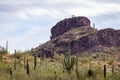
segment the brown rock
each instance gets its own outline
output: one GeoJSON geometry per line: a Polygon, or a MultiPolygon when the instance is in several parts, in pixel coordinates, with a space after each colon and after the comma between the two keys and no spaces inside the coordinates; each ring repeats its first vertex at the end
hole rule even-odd
{"type": "Polygon", "coordinates": [[[90,34],[81,38],[77,39],[79,40],[73,41],[71,43],[72,49],[72,53],[78,53],[89,50],[89,49],[93,49],[94,46],[94,49],[98,47],[95,46],[99,46],[112,47],[120,47],[120,30],[116,30],[108,28],[109,29],[104,29],[99,31],[96,33],[90,34]]]}
{"type": "Polygon", "coordinates": [[[111,47],[120,48],[120,30],[116,30],[108,28],[108,29],[99,30],[99,31],[94,28],[90,27],[90,20],[89,22],[88,18],[82,17],[76,17],[72,18],[66,19],[57,23],[51,30],[52,35],[52,39],[51,40],[47,42],[42,45],[39,46],[32,50],[32,51],[34,54],[38,54],[41,50],[42,52],[42,54],[46,54],[47,57],[51,57],[54,51],[58,53],[59,54],[66,54],[68,51],[68,39],[71,43],[70,42],[71,47],[71,50],[72,54],[78,54],[76,53],[80,54],[86,51],[90,53],[95,52],[101,51],[105,48],[103,47],[109,47],[107,48],[111,47]],[[73,21],[74,23],[71,22],[73,21]],[[67,24],[68,23],[70,24],[67,24]]]}
{"type": "Polygon", "coordinates": [[[53,27],[51,30],[51,35],[52,33],[51,38],[52,39],[58,36],[71,29],[83,26],[90,26],[90,20],[88,18],[84,17],[71,17],[73,18],[68,18],[63,20],[59,22],[54,26],[53,27]]]}

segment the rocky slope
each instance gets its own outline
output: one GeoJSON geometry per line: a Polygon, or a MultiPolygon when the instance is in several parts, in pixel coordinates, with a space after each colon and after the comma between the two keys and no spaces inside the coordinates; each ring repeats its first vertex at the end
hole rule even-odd
{"type": "Polygon", "coordinates": [[[65,19],[57,23],[51,30],[52,35],[51,40],[33,49],[32,51],[34,54],[38,53],[42,51],[43,54],[47,54],[46,55],[51,57],[53,52],[57,52],[59,54],[66,54],[68,50],[68,41],[70,41],[71,49],[72,54],[76,54],[76,53],[80,54],[84,52],[88,52],[89,53],[103,51],[105,47],[115,47],[119,49],[120,47],[120,30],[116,30],[108,28],[109,29],[98,30],[94,28],[93,29],[90,25],[90,20],[88,18],[84,17],[75,17],[71,18],[65,19]],[[75,22],[74,25],[73,25],[71,21],[75,22]],[[66,23],[67,21],[67,25],[66,23]],[[69,23],[69,27],[68,25],[69,23]],[[61,25],[62,24],[64,25],[61,25]]]}

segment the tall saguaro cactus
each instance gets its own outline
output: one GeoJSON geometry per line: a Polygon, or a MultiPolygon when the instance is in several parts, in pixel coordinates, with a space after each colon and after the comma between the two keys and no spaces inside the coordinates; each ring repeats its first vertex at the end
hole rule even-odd
{"type": "MultiPolygon", "coordinates": [[[[62,59],[63,68],[67,71],[70,76],[71,72],[72,68],[73,69],[75,62],[75,57],[72,57],[71,55],[70,46],[70,42],[67,44],[69,45],[68,48],[68,55],[67,53],[66,57],[64,57],[63,61],[62,59]]],[[[68,79],[70,80],[70,78],[68,79]]]]}
{"type": "Polygon", "coordinates": [[[106,59],[106,58],[105,54],[103,59],[104,65],[104,72],[103,70],[104,74],[103,72],[104,78],[104,80],[106,80],[106,73],[107,75],[106,70],[107,70],[106,67],[105,63],[106,59]]]}
{"type": "Polygon", "coordinates": [[[112,68],[112,75],[114,75],[115,69],[115,56],[113,56],[112,68]]]}
{"type": "Polygon", "coordinates": [[[35,70],[37,63],[37,59],[35,55],[34,57],[34,70],[35,70]]]}
{"type": "Polygon", "coordinates": [[[25,50],[24,57],[24,71],[25,69],[25,61],[26,59],[25,55],[26,51],[25,50]]]}
{"type": "Polygon", "coordinates": [[[2,54],[0,54],[0,61],[2,61],[2,54]]]}
{"type": "Polygon", "coordinates": [[[80,80],[80,75],[78,69],[78,53],[76,56],[76,73],[78,80],[80,80]]]}
{"type": "Polygon", "coordinates": [[[29,65],[28,60],[27,58],[26,65],[26,72],[29,76],[29,65]]]}
{"type": "Polygon", "coordinates": [[[14,56],[14,68],[16,71],[16,51],[15,49],[14,56]]]}
{"type": "Polygon", "coordinates": [[[12,78],[12,68],[10,66],[9,71],[9,73],[12,78]]]}
{"type": "Polygon", "coordinates": [[[106,80],[106,65],[104,65],[104,80],[106,80]]]}
{"type": "Polygon", "coordinates": [[[6,50],[8,54],[8,40],[6,43],[6,50]]]}
{"type": "Polygon", "coordinates": [[[89,80],[92,80],[93,74],[92,66],[91,62],[91,58],[90,57],[90,61],[88,73],[89,80]]]}

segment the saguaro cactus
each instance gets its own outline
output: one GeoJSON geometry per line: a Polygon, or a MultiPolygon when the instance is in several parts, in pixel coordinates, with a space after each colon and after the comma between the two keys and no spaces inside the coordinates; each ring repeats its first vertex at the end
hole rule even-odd
{"type": "Polygon", "coordinates": [[[92,80],[93,74],[93,70],[91,68],[92,64],[91,66],[91,59],[90,57],[90,61],[88,73],[89,80],[92,80]]]}
{"type": "Polygon", "coordinates": [[[76,73],[78,80],[80,79],[80,75],[78,69],[78,55],[76,55],[76,73]]]}
{"type": "Polygon", "coordinates": [[[26,72],[29,76],[29,67],[28,58],[26,62],[27,63],[26,66],[26,72]]]}
{"type": "MultiPolygon", "coordinates": [[[[70,43],[67,45],[69,45],[68,52],[68,56],[67,54],[65,58],[64,56],[64,59],[62,61],[63,67],[68,73],[70,76],[71,70],[72,70],[75,63],[75,57],[72,57],[71,54],[70,47],[70,43]]],[[[68,79],[70,80],[70,78],[68,79]]]]}
{"type": "Polygon", "coordinates": [[[104,67],[104,72],[103,70],[104,74],[103,72],[104,78],[104,80],[106,80],[106,67],[105,63],[106,59],[106,55],[103,55],[103,59],[104,67]]]}
{"type": "Polygon", "coordinates": [[[115,69],[114,71],[115,67],[115,56],[113,56],[113,60],[112,67],[112,75],[114,75],[115,69]]]}
{"type": "Polygon", "coordinates": [[[15,49],[14,56],[14,68],[16,71],[16,51],[15,49]]]}
{"type": "Polygon", "coordinates": [[[34,57],[34,70],[35,70],[37,63],[37,59],[35,55],[34,57]]]}
{"type": "Polygon", "coordinates": [[[8,40],[6,43],[6,50],[8,54],[8,40]]]}
{"type": "Polygon", "coordinates": [[[9,71],[9,73],[12,78],[12,68],[10,66],[9,71]]]}
{"type": "Polygon", "coordinates": [[[24,71],[26,66],[25,65],[26,56],[25,58],[25,55],[26,51],[25,50],[24,57],[24,71]]]}
{"type": "Polygon", "coordinates": [[[0,54],[0,61],[2,61],[2,54],[0,54]]]}
{"type": "Polygon", "coordinates": [[[114,64],[112,64],[112,75],[114,75],[114,64]]]}
{"type": "Polygon", "coordinates": [[[104,80],[106,80],[106,65],[104,65],[104,80]]]}

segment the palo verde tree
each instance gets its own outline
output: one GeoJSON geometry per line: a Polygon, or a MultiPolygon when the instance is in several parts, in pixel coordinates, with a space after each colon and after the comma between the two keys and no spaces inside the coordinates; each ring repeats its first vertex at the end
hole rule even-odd
{"type": "Polygon", "coordinates": [[[67,71],[68,75],[69,75],[68,80],[71,80],[70,75],[75,63],[75,57],[71,56],[70,43],[69,41],[68,43],[68,53],[64,58],[62,61],[63,68],[67,71]]]}

